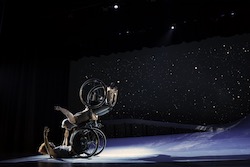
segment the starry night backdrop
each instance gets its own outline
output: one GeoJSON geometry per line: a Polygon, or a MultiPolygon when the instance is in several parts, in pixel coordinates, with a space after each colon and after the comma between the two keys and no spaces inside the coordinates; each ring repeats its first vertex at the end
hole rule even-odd
{"type": "Polygon", "coordinates": [[[71,61],[69,96],[69,105],[72,110],[79,110],[83,108],[78,95],[81,84],[89,78],[97,78],[103,80],[107,85],[111,82],[116,82],[119,89],[118,101],[112,112],[105,115],[102,119],[117,119],[128,118],[180,123],[209,125],[210,124],[222,124],[236,121],[249,114],[250,96],[250,39],[250,34],[243,34],[230,37],[217,37],[211,38],[197,42],[184,43],[166,47],[144,48],[140,50],[131,51],[120,53],[114,53],[110,56],[90,57],[85,57],[77,61],[71,61]]]}

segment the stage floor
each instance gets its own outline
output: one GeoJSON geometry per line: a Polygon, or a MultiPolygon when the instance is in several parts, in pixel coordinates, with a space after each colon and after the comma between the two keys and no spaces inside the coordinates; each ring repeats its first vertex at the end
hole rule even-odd
{"type": "Polygon", "coordinates": [[[52,159],[47,155],[37,155],[0,161],[0,166],[14,166],[18,167],[23,166],[27,167],[31,166],[46,167],[62,166],[66,167],[83,166],[168,166],[172,167],[181,166],[217,166],[224,167],[225,166],[250,167],[250,117],[248,117],[243,119],[239,122],[229,127],[222,127],[210,132],[201,132],[181,134],[169,135],[139,137],[123,138],[115,138],[107,140],[107,146],[101,154],[87,159],[81,158],[52,159]]]}
{"type": "Polygon", "coordinates": [[[250,167],[250,160],[235,160],[238,159],[246,159],[246,157],[237,157],[239,158],[234,157],[233,160],[230,160],[230,157],[226,157],[222,158],[222,157],[217,158],[213,157],[213,158],[209,157],[199,158],[198,160],[194,159],[186,159],[182,157],[180,161],[176,160],[171,161],[169,158],[164,155],[154,156],[156,157],[150,157],[149,159],[154,161],[140,160],[136,161],[134,160],[130,161],[129,159],[117,159],[113,158],[109,159],[103,159],[100,157],[94,157],[90,159],[64,159],[58,160],[50,159],[47,157],[38,155],[39,156],[26,157],[22,157],[22,161],[16,162],[17,159],[11,162],[0,163],[0,167],[77,167],[81,166],[94,167],[111,167],[139,167],[137,166],[144,167],[181,167],[185,166],[192,167],[210,167],[214,166],[225,167],[250,167]],[[157,158],[166,158],[166,161],[157,162],[157,158]]]}
{"type": "Polygon", "coordinates": [[[167,166],[211,166],[250,166],[250,139],[247,137],[242,137],[232,136],[229,138],[222,134],[227,132],[199,132],[199,133],[171,135],[130,138],[124,138],[108,139],[107,147],[105,149],[101,154],[87,159],[81,158],[52,159],[47,155],[37,155],[0,161],[0,166],[14,166],[18,167],[23,166],[37,166],[41,167],[54,166],[101,166],[167,166]]]}

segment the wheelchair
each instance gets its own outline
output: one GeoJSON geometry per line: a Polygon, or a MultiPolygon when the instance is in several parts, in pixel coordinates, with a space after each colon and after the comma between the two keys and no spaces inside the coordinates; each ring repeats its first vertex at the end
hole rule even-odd
{"type": "MultiPolygon", "coordinates": [[[[77,157],[88,158],[92,156],[96,156],[100,154],[105,148],[107,143],[107,139],[104,133],[101,129],[104,126],[96,121],[91,121],[78,125],[73,125],[68,121],[68,126],[72,132],[71,133],[69,143],[72,147],[72,149],[75,153],[77,157]]],[[[89,79],[82,84],[80,88],[79,94],[81,102],[95,113],[98,117],[106,114],[112,110],[112,108],[106,104],[107,96],[107,87],[101,80],[93,78],[94,79],[89,79]]]]}
{"type": "Polygon", "coordinates": [[[88,158],[92,156],[95,156],[99,154],[103,151],[106,146],[107,141],[106,137],[104,133],[100,128],[102,125],[102,124],[91,121],[83,125],[79,125],[75,128],[70,136],[70,140],[69,140],[71,147],[72,145],[72,151],[73,149],[76,155],[75,156],[75,157],[88,158]]]}

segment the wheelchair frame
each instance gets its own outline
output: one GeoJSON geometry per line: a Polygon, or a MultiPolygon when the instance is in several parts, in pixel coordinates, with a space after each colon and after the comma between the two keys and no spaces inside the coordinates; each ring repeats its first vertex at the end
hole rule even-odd
{"type": "Polygon", "coordinates": [[[97,121],[91,121],[82,126],[78,126],[75,128],[70,136],[70,145],[72,146],[72,150],[76,153],[75,157],[88,158],[92,156],[96,156],[100,154],[104,149],[106,147],[107,141],[106,137],[102,130],[100,129],[103,125],[100,123],[95,122],[97,121]]]}

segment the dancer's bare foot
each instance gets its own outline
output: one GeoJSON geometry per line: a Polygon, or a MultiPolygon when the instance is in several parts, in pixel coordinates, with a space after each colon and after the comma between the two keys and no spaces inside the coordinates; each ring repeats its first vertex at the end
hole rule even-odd
{"type": "Polygon", "coordinates": [[[54,106],[54,110],[59,111],[60,111],[61,107],[59,106],[54,106]]]}

